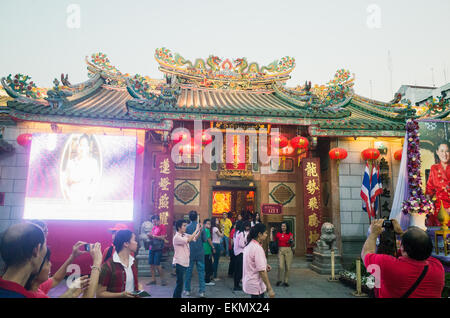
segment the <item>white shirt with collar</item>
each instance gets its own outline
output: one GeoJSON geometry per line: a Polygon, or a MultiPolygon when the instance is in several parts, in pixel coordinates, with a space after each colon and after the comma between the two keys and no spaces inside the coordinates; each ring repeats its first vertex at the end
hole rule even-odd
{"type": "Polygon", "coordinates": [[[132,268],[132,266],[134,262],[134,258],[130,254],[129,257],[129,263],[127,268],[122,262],[117,252],[114,252],[113,257],[113,262],[118,263],[122,265],[125,271],[126,275],[126,282],[125,291],[130,293],[134,291],[134,278],[132,268]]]}

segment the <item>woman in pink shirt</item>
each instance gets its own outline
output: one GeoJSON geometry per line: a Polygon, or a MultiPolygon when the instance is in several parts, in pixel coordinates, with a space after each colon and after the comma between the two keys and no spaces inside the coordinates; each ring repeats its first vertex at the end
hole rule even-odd
{"type": "Polygon", "coordinates": [[[173,263],[176,267],[176,274],[177,278],[176,283],[176,287],[173,294],[173,298],[181,298],[183,287],[183,283],[184,275],[186,271],[189,266],[190,258],[190,253],[189,242],[196,241],[198,237],[201,232],[201,225],[202,224],[198,223],[195,231],[192,235],[186,234],[186,220],[178,220],[176,223],[176,229],[177,233],[174,235],[173,240],[174,252],[173,263]]]}
{"type": "Polygon", "coordinates": [[[272,288],[268,277],[268,273],[271,269],[270,265],[267,265],[267,261],[262,244],[267,237],[266,225],[259,223],[252,227],[247,239],[248,243],[243,252],[243,291],[251,296],[251,298],[264,298],[264,294],[267,290],[269,297],[274,298],[275,294],[272,288]]]}

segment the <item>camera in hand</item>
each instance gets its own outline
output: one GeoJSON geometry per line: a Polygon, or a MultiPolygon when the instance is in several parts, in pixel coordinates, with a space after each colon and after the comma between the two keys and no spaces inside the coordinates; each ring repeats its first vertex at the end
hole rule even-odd
{"type": "Polygon", "coordinates": [[[86,243],[88,244],[84,244],[84,247],[85,251],[90,251],[90,245],[92,244],[86,243]]]}
{"type": "Polygon", "coordinates": [[[386,229],[392,229],[394,228],[393,224],[391,220],[384,220],[383,223],[382,227],[386,229]]]}

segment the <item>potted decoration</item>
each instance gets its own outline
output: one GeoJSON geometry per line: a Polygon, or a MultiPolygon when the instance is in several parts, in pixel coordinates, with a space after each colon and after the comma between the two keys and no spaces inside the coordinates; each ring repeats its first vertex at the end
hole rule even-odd
{"type": "Polygon", "coordinates": [[[426,215],[434,212],[434,207],[431,201],[426,198],[422,189],[422,182],[420,169],[421,165],[421,160],[419,144],[419,125],[417,121],[411,119],[407,121],[407,132],[408,144],[407,170],[408,176],[409,196],[408,200],[404,201],[402,207],[402,212],[411,216],[410,221],[410,226],[416,226],[424,230],[427,229],[425,225],[426,215]]]}

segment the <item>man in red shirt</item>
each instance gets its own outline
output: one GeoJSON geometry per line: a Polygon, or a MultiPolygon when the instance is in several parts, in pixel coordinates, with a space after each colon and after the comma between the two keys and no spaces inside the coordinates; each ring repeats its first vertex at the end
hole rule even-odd
{"type": "Polygon", "coordinates": [[[444,285],[444,269],[440,261],[430,256],[433,248],[431,239],[426,232],[417,227],[411,227],[403,234],[400,249],[402,257],[396,258],[390,255],[376,254],[376,243],[377,237],[383,232],[383,219],[372,220],[369,236],[364,244],[361,256],[368,271],[376,277],[377,297],[382,298],[440,298],[444,285]]]}
{"type": "Polygon", "coordinates": [[[30,276],[38,272],[40,267],[47,252],[47,248],[43,231],[37,225],[30,223],[19,223],[11,226],[7,229],[3,236],[0,247],[0,254],[3,259],[7,269],[0,281],[0,298],[35,298],[34,294],[26,290],[24,287],[30,276]]]}
{"type": "Polygon", "coordinates": [[[149,262],[151,268],[152,278],[148,285],[156,284],[155,269],[157,269],[159,273],[162,287],[168,285],[164,278],[164,273],[161,264],[161,259],[165,241],[167,236],[166,231],[165,225],[160,223],[160,219],[158,215],[154,215],[151,220],[154,225],[151,232],[147,235],[150,239],[149,262]]]}

